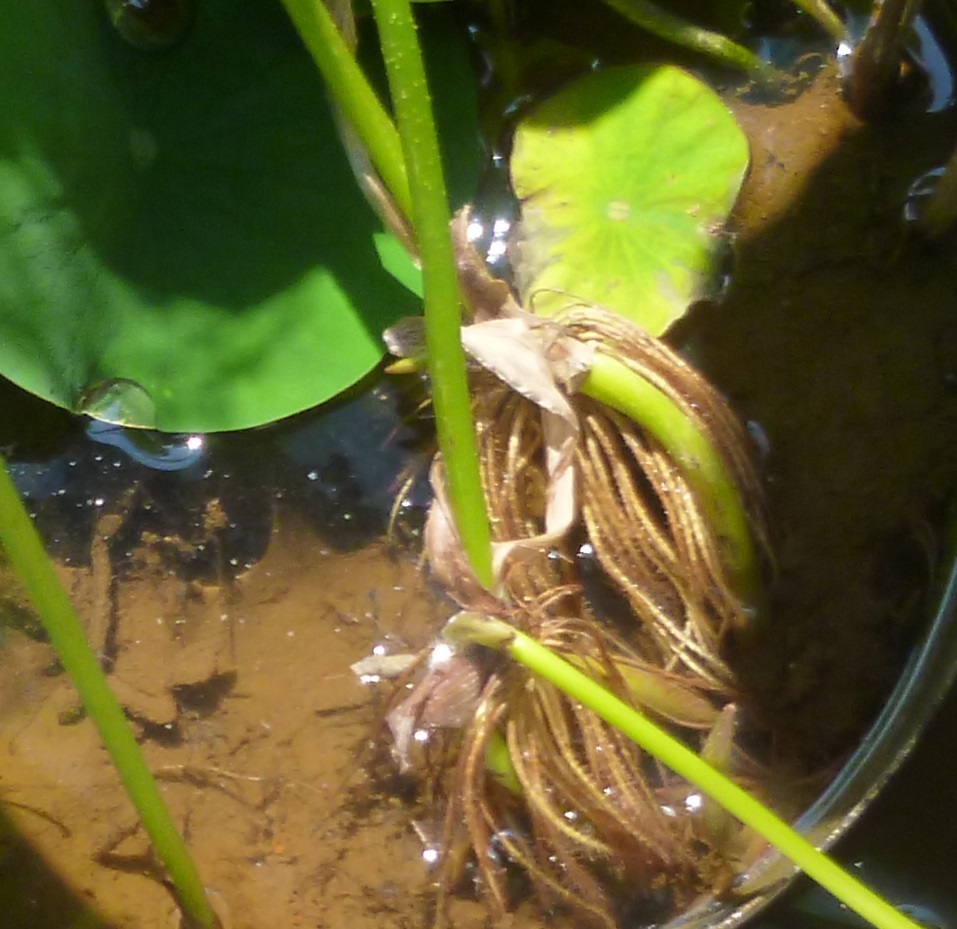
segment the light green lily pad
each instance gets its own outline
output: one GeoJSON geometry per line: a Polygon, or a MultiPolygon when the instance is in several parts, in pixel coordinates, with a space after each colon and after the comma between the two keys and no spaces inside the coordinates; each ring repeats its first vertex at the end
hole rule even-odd
{"type": "Polygon", "coordinates": [[[381,226],[359,192],[341,148],[319,74],[276,0],[202,0],[184,41],[161,53],[139,52],[119,38],[99,0],[34,0],[9,6],[0,33],[0,372],[26,389],[68,409],[97,411],[101,396],[114,405],[114,384],[149,401],[123,405],[123,422],[171,431],[213,431],[246,427],[277,419],[324,401],[369,372],[383,354],[381,331],[399,317],[419,311],[417,301],[381,268],[372,236],[381,226]]]}
{"type": "Polygon", "coordinates": [[[653,334],[660,334],[684,313],[690,303],[706,294],[711,286],[721,228],[736,198],[749,162],[748,142],[731,113],[707,86],[677,67],[618,67],[587,75],[546,101],[518,125],[511,162],[512,182],[523,206],[518,275],[522,296],[535,312],[550,316],[575,299],[598,303],[640,323],[653,334]]]}

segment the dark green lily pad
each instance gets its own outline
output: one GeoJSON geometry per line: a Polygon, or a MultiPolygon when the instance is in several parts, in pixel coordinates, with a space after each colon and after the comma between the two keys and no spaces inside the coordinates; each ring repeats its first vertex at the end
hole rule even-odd
{"type": "Polygon", "coordinates": [[[117,36],[101,3],[90,0],[38,0],[9,7],[0,34],[0,372],[29,391],[69,409],[97,409],[98,397],[114,397],[113,384],[140,386],[150,401],[122,410],[123,421],[170,431],[211,431],[247,427],[289,415],[335,395],[370,370],[382,356],[381,329],[418,308],[417,301],[381,268],[372,238],[381,226],[361,196],[343,154],[319,76],[279,3],[272,0],[201,0],[192,26],[180,44],[159,54],[137,51],[117,36]]]}
{"type": "Polygon", "coordinates": [[[660,334],[711,287],[719,232],[736,198],[748,164],[748,142],[731,113],[707,86],[680,69],[667,66],[614,68],[588,75],[546,101],[521,123],[516,134],[511,164],[513,184],[523,204],[519,276],[523,298],[538,312],[549,316],[575,298],[601,304],[637,321],[654,334],[660,334]]]}

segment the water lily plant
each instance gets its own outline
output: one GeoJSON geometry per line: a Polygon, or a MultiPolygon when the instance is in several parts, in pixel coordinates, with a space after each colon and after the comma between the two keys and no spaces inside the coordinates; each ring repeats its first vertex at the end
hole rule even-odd
{"type": "MultiPolygon", "coordinates": [[[[515,290],[492,277],[475,251],[467,207],[451,228],[441,154],[410,0],[372,0],[393,109],[384,109],[342,33],[349,8],[337,19],[321,0],[282,1],[322,74],[347,137],[357,141],[356,174],[423,271],[424,331],[406,323],[389,331],[389,346],[429,372],[439,438],[425,551],[433,571],[462,607],[409,698],[396,698],[388,716],[402,766],[416,764],[410,734],[425,726],[453,753],[435,754],[429,775],[448,795],[441,891],[450,894],[470,853],[496,911],[509,907],[505,868],[492,845],[525,870],[543,900],[560,902],[591,923],[612,927],[621,908],[667,887],[666,914],[728,884],[768,841],[864,917],[887,929],[914,925],[794,833],[735,780],[761,786],[762,762],[734,749],[736,676],[723,651],[726,637],[760,619],[767,540],[761,496],[744,432],[719,394],[660,337],[710,285],[723,224],[747,167],[747,143],[732,117],[707,86],[675,68],[620,68],[587,75],[524,117],[516,134],[511,180],[523,207],[515,290]],[[614,630],[589,615],[575,557],[585,548],[629,607],[628,621],[614,630]],[[654,722],[677,730],[684,745],[654,722]]],[[[361,206],[328,199],[333,123],[319,124],[316,79],[278,45],[259,43],[276,11],[264,6],[242,22],[257,51],[253,70],[231,42],[213,41],[233,18],[214,0],[195,9],[197,42],[171,46],[175,68],[156,69],[136,55],[153,39],[122,19],[115,23],[137,47],[103,46],[105,23],[88,5],[16,18],[3,39],[0,78],[10,78],[53,54],[75,57],[77,72],[98,83],[97,116],[75,124],[13,99],[2,162],[0,301],[11,338],[0,342],[0,367],[15,380],[60,405],[110,414],[128,425],[172,430],[236,428],[273,419],[328,398],[376,363],[379,332],[414,306],[413,296],[387,276],[363,273],[374,257],[373,224],[361,206]],[[238,150],[262,185],[238,199],[221,164],[238,150]],[[247,123],[231,120],[251,92],[268,131],[251,134],[265,149],[244,146],[247,123]],[[278,238],[258,233],[278,205],[296,218],[278,238]],[[172,87],[193,110],[190,121],[164,104],[172,87]],[[185,335],[172,353],[154,350],[170,327],[185,335]],[[211,217],[216,220],[218,263],[208,262],[211,217]],[[213,86],[196,78],[210,58],[217,62],[213,86]],[[64,151],[84,153],[77,165],[58,164],[64,151]],[[57,325],[32,325],[38,307],[57,325]],[[238,109],[215,110],[230,95],[238,109]]],[[[694,29],[646,2],[608,2],[652,31],[746,69],[764,70],[750,53],[694,29]]],[[[197,925],[213,924],[185,851],[173,843],[165,860],[197,925]]],[[[37,72],[38,89],[55,107],[78,112],[82,83],[54,68],[37,72]]],[[[835,37],[843,29],[825,3],[801,3],[835,37]]],[[[32,545],[22,526],[3,533],[11,551],[32,545]]],[[[117,711],[93,695],[90,712],[102,721],[117,711]]],[[[356,192],[342,175],[330,187],[356,192]]]]}
{"type": "MultiPolygon", "coordinates": [[[[746,615],[755,604],[756,560],[761,534],[747,456],[725,451],[690,413],[697,406],[679,386],[670,399],[692,426],[675,431],[631,400],[634,373],[662,392],[680,363],[652,352],[621,357],[616,347],[648,338],[647,329],[605,322],[605,342],[600,313],[562,277],[560,286],[534,288],[526,294],[527,308],[481,270],[469,250],[467,213],[459,220],[456,252],[460,286],[470,323],[455,338],[492,375],[497,387],[484,374],[476,401],[480,456],[493,517],[493,546],[490,556],[474,534],[466,541],[470,526],[454,482],[446,478],[450,460],[459,454],[440,428],[441,459],[432,467],[436,496],[427,533],[427,556],[452,595],[469,609],[498,619],[451,627],[461,654],[437,649],[413,695],[388,714],[403,767],[411,764],[410,733],[418,727],[463,728],[446,826],[444,888],[456,883],[462,848],[470,846],[493,904],[498,910],[508,905],[501,865],[491,852],[492,839],[522,866],[545,898],[564,902],[588,921],[614,924],[616,905],[608,894],[644,878],[657,885],[656,851],[647,829],[662,814],[659,801],[648,802],[669,780],[650,786],[618,735],[628,728],[590,716],[579,691],[491,665],[475,645],[496,647],[522,641],[568,657],[593,688],[634,707],[642,680],[660,683],[677,666],[681,673],[676,691],[695,704],[695,691],[681,688],[688,679],[715,686],[719,672],[701,665],[725,629],[714,607],[704,607],[705,632],[693,625],[675,630],[668,614],[656,617],[674,633],[676,648],[661,648],[670,667],[647,667],[579,612],[575,588],[562,585],[565,532],[580,512],[577,481],[588,482],[578,433],[588,407],[569,414],[569,400],[590,385],[610,409],[611,431],[594,430],[595,444],[613,472],[632,472],[633,464],[618,465],[621,450],[601,450],[601,435],[625,444],[646,475],[667,474],[665,485],[685,471],[693,483],[682,492],[713,519],[717,513],[727,517],[701,554],[713,571],[712,582],[746,615]],[[694,481],[701,464],[683,455],[677,435],[695,436],[688,445],[718,449],[715,486],[727,488],[728,509],[715,502],[711,482],[694,481]],[[540,291],[557,307],[550,314],[529,313],[540,291]],[[602,353],[624,369],[620,377],[602,370],[602,353]],[[517,797],[526,804],[518,831],[513,824],[517,797]],[[575,307],[586,306],[575,332],[575,307]],[[494,458],[508,465],[502,471],[488,466],[494,458]],[[580,456],[571,468],[571,448],[580,456]]],[[[410,107],[409,99],[423,95],[422,73],[408,63],[416,58],[412,12],[407,0],[379,0],[374,4],[405,154],[433,146],[425,109],[410,107]]],[[[429,311],[429,292],[435,298],[438,280],[452,281],[428,266],[421,223],[440,214],[413,207],[412,227],[426,270],[426,360],[434,382],[443,380],[437,328],[459,329],[459,294],[450,282],[446,292],[452,309],[429,311]]],[[[885,925],[902,925],[906,919],[831,864],[808,868],[866,917],[885,925]]],[[[767,839],[807,862],[788,827],[734,810],[767,839]]],[[[609,223],[629,221],[633,205],[627,198],[599,199],[609,223]]],[[[677,882],[673,903],[701,891],[702,868],[691,865],[687,883],[677,882]]],[[[671,559],[657,565],[679,589],[676,554],[692,543],[676,541],[671,559]]],[[[710,428],[725,417],[717,402],[701,417],[710,428]]],[[[708,530],[708,518],[691,518],[691,535],[708,530]]],[[[653,628],[655,618],[635,609],[640,628],[653,628]]],[[[315,38],[305,37],[318,60],[329,59],[315,38]]],[[[661,529],[659,510],[637,523],[661,529]]],[[[442,192],[441,180],[423,181],[423,192],[442,192]]],[[[302,29],[303,2],[289,3],[302,29]]],[[[706,738],[701,756],[714,756],[713,742],[706,738]]],[[[648,739],[639,738],[642,748],[661,758],[648,739]]],[[[450,356],[458,368],[464,355],[456,349],[450,356]]],[[[546,274],[562,259],[540,263],[546,274]]],[[[585,521],[591,543],[600,533],[585,521]]],[[[680,712],[681,700],[671,701],[668,712],[680,712]]],[[[392,334],[400,348],[409,333],[392,334]]],[[[452,251],[435,247],[435,261],[452,251]]],[[[721,774],[701,762],[723,784],[721,774]]]]}

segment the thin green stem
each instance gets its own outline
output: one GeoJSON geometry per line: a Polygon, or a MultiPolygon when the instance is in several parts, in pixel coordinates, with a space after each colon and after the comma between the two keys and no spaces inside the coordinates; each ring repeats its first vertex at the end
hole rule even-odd
{"type": "Polygon", "coordinates": [[[841,19],[825,0],[793,0],[796,6],[817,22],[833,38],[839,42],[846,38],[847,30],[841,19]]]}
{"type": "Polygon", "coordinates": [[[395,126],[337,29],[323,0],[282,0],[290,17],[321,72],[337,106],[355,130],[368,152],[373,165],[405,217],[412,217],[412,203],[400,138],[395,126]]]}
{"type": "Polygon", "coordinates": [[[89,716],[93,721],[152,842],[157,855],[169,874],[181,905],[195,926],[211,929],[217,924],[196,868],[137,745],[132,731],[85,637],[83,629],[44,549],[41,541],[8,474],[5,461],[0,456],[0,540],[13,566],[23,582],[62,665],[70,677],[89,716]]]}
{"type": "Polygon", "coordinates": [[[730,67],[748,72],[773,75],[773,69],[747,49],[721,34],[702,28],[670,13],[648,0],[605,0],[606,4],[643,29],[661,38],[713,58],[730,67]]]}
{"type": "Polygon", "coordinates": [[[733,588],[745,605],[756,606],[759,600],[760,573],[746,509],[736,486],[716,449],[698,427],[678,405],[648,381],[608,354],[597,351],[590,371],[580,387],[581,392],[624,414],[643,427],[668,451],[690,484],[703,509],[708,524],[719,534],[723,559],[733,588]]]}
{"type": "Polygon", "coordinates": [[[423,268],[427,350],[439,445],[446,471],[450,502],[463,548],[479,581],[488,588],[493,585],[490,532],[481,480],[461,336],[461,300],[449,228],[449,207],[425,72],[409,0],[372,0],[412,194],[412,219],[423,268]]]}
{"type": "Polygon", "coordinates": [[[443,634],[453,642],[481,644],[508,652],[512,658],[551,683],[572,699],[586,706],[677,774],[687,780],[744,824],[754,830],[842,903],[879,929],[920,929],[919,925],[900,912],[809,842],[782,819],[676,739],[546,647],[501,621],[463,612],[451,620],[443,634]]]}

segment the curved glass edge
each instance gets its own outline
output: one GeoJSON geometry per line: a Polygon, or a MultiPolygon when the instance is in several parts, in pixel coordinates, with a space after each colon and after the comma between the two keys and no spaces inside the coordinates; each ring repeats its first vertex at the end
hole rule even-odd
{"type": "MultiPolygon", "coordinates": [[[[950,567],[936,593],[937,610],[920,642],[914,647],[893,691],[854,753],[815,803],[794,822],[795,828],[822,850],[830,849],[859,818],[906,759],[957,677],[957,547],[954,543],[957,530],[956,522],[951,526],[950,567]]],[[[736,885],[730,897],[707,900],[661,927],[668,929],[733,929],[763,910],[789,887],[799,871],[786,859],[773,849],[761,856],[736,885]]]]}

